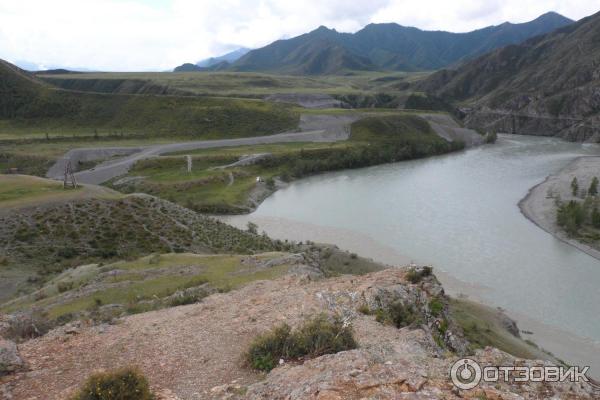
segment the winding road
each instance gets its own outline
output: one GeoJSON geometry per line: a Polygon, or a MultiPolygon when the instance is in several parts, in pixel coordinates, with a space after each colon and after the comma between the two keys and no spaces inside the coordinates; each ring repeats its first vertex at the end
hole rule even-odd
{"type": "Polygon", "coordinates": [[[233,139],[198,141],[152,145],[135,148],[84,148],[71,150],[61,159],[56,162],[47,173],[47,177],[54,179],[63,179],[65,165],[68,160],[75,164],[78,160],[85,161],[104,158],[128,150],[133,153],[117,159],[106,161],[92,169],[76,172],[75,176],[78,182],[92,184],[100,184],[118,176],[126,174],[133,164],[140,160],[167,153],[190,150],[224,147],[292,142],[324,142],[346,140],[348,136],[344,135],[328,134],[323,130],[303,132],[285,133],[275,135],[233,139]]]}
{"type": "MultiPolygon", "coordinates": [[[[132,147],[82,148],[70,150],[49,169],[46,176],[52,179],[62,180],[64,176],[65,164],[70,161],[76,167],[79,161],[90,161],[111,159],[103,162],[92,169],[76,172],[75,176],[78,182],[97,185],[119,176],[126,174],[137,161],[167,153],[201,149],[293,142],[331,142],[347,140],[350,134],[350,124],[363,116],[362,114],[347,115],[320,115],[309,114],[301,116],[300,125],[300,131],[263,136],[230,139],[195,141],[132,147]]],[[[449,141],[458,140],[464,140],[469,145],[477,144],[475,139],[481,140],[481,136],[472,130],[462,128],[447,115],[439,114],[435,115],[423,114],[437,134],[449,141]],[[472,140],[465,140],[468,136],[472,140]]]]}

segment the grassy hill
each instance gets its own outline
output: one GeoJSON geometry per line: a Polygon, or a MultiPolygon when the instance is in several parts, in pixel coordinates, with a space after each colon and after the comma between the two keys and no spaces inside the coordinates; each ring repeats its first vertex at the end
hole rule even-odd
{"type": "Polygon", "coordinates": [[[22,176],[0,180],[0,209],[11,203],[11,208],[5,213],[0,213],[0,241],[2,248],[0,259],[0,299],[10,297],[16,290],[29,288],[68,268],[84,264],[134,258],[156,252],[236,253],[241,254],[284,249],[286,245],[263,236],[240,230],[166,201],[148,196],[118,196],[106,190],[91,192],[86,188],[64,191],[52,181],[22,176]],[[16,199],[21,199],[20,205],[13,204],[16,199]]]}
{"type": "MultiPolygon", "coordinates": [[[[34,131],[93,134],[99,131],[146,136],[183,136],[205,138],[253,136],[280,132],[295,127],[299,118],[288,106],[252,100],[140,95],[95,94],[54,89],[31,75],[6,62],[0,61],[0,132],[29,132],[34,131]]],[[[111,81],[102,83],[111,86],[111,81]]]]}
{"type": "Polygon", "coordinates": [[[600,81],[597,68],[600,57],[600,14],[595,14],[549,34],[531,39],[519,45],[508,46],[490,53],[470,62],[455,70],[444,70],[434,74],[419,85],[421,89],[474,108],[467,120],[471,125],[493,130],[527,134],[558,135],[573,140],[598,140],[598,129],[594,125],[598,118],[600,110],[600,101],[596,91],[600,81]]]}

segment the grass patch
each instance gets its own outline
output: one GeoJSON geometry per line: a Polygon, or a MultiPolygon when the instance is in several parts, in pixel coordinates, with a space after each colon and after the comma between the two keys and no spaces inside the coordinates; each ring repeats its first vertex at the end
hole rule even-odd
{"type": "MultiPolygon", "coordinates": [[[[212,290],[225,292],[237,288],[253,281],[274,279],[285,274],[290,267],[284,264],[266,268],[259,265],[246,265],[241,261],[247,256],[235,255],[200,255],[183,253],[181,254],[163,254],[158,257],[154,255],[127,262],[119,262],[102,266],[96,265],[83,266],[67,271],[40,289],[37,293],[45,293],[43,299],[35,293],[24,297],[3,307],[3,311],[10,312],[32,308],[46,310],[48,319],[57,320],[68,315],[78,315],[106,304],[122,305],[132,312],[141,312],[160,307],[188,304],[199,301],[212,290]],[[78,294],[79,288],[84,288],[93,281],[95,289],[82,295],[78,294]],[[189,291],[185,289],[195,288],[207,285],[207,291],[189,291]],[[182,271],[191,269],[197,272],[182,275],[182,271]],[[154,301],[158,302],[151,307],[147,304],[154,301]],[[121,271],[116,276],[110,271],[121,271]],[[173,297],[164,301],[169,296],[173,297]]],[[[262,263],[285,255],[285,253],[272,252],[252,256],[255,263],[262,263]]]]}
{"type": "Polygon", "coordinates": [[[246,361],[251,368],[264,371],[270,371],[278,365],[280,359],[289,360],[296,360],[302,358],[312,358],[327,354],[331,354],[356,348],[357,344],[353,336],[351,327],[338,316],[330,318],[322,314],[306,321],[294,331],[286,324],[276,327],[271,331],[255,338],[246,355],[246,361]]]}
{"type": "Polygon", "coordinates": [[[336,276],[348,274],[355,275],[361,275],[381,270],[385,268],[380,264],[372,260],[361,257],[353,253],[349,253],[332,246],[319,247],[320,265],[321,271],[327,276],[336,276]]]}
{"type": "Polygon", "coordinates": [[[523,340],[511,334],[504,326],[502,322],[503,317],[498,311],[486,306],[466,300],[458,299],[450,299],[449,306],[450,316],[454,322],[461,327],[466,337],[469,341],[473,349],[483,348],[487,346],[492,346],[515,356],[527,359],[544,359],[554,361],[550,355],[527,343],[523,340]]]}
{"type": "Polygon", "coordinates": [[[61,182],[19,175],[0,175],[0,207],[4,202],[26,201],[31,198],[44,197],[50,195],[64,192],[61,182]]]}
{"type": "Polygon", "coordinates": [[[108,93],[121,92],[123,87],[132,87],[137,89],[138,85],[131,85],[131,82],[141,81],[191,94],[200,95],[259,97],[278,93],[359,94],[383,92],[397,94],[406,90],[406,84],[415,80],[422,79],[430,73],[419,72],[414,73],[402,72],[383,72],[357,71],[350,75],[338,76],[293,76],[287,75],[244,72],[201,72],[155,73],[151,72],[137,73],[94,73],[41,76],[44,80],[67,89],[94,91],[100,91],[108,93]]]}

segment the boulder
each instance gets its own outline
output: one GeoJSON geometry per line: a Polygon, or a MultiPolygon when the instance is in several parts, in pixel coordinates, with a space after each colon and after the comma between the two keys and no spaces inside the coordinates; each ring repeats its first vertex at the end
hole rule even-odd
{"type": "Polygon", "coordinates": [[[9,340],[0,338],[0,376],[12,373],[20,369],[24,366],[23,360],[20,358],[17,347],[15,343],[9,340]]]}

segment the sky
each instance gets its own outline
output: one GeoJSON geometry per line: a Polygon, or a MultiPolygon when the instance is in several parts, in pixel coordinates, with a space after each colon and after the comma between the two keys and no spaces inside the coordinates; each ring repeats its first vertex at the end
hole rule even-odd
{"type": "Polygon", "coordinates": [[[529,21],[548,11],[555,11],[574,20],[590,15],[600,10],[596,0],[346,0],[51,0],[0,0],[0,58],[19,63],[29,62],[41,69],[53,67],[81,68],[106,71],[136,71],[169,70],[185,62],[194,62],[212,56],[217,56],[240,47],[258,48],[278,39],[293,37],[324,25],[342,32],[355,32],[369,23],[393,22],[428,30],[445,30],[455,32],[464,32],[508,21],[516,23],[529,21]]]}

